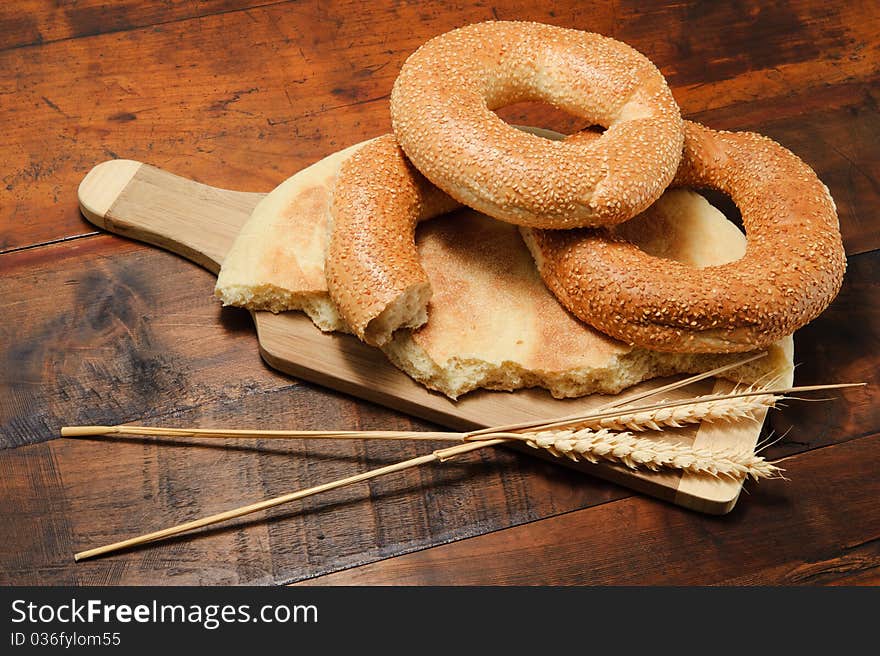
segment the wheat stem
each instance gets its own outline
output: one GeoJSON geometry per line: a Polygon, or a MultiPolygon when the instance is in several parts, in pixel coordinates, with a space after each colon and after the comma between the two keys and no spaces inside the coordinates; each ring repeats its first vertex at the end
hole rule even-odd
{"type": "Polygon", "coordinates": [[[486,428],[466,433],[403,431],[285,431],[163,428],[139,426],[79,426],[63,427],[60,434],[64,437],[79,437],[109,435],[150,435],[160,437],[212,437],[326,439],[422,439],[455,441],[459,439],[477,440],[490,433],[573,427],[609,428],[616,427],[643,430],[653,422],[659,426],[664,425],[659,419],[665,417],[685,424],[703,420],[712,421],[736,417],[737,412],[749,413],[764,407],[771,407],[780,400],[788,398],[787,393],[862,386],[866,383],[853,383],[794,387],[764,390],[751,390],[726,394],[706,395],[678,401],[668,401],[642,406],[623,406],[613,404],[586,414],[574,415],[553,421],[543,420],[505,426],[486,428]],[[643,423],[643,428],[630,427],[627,422],[636,424],[643,423]],[[740,405],[724,402],[746,400],[740,405]]]}
{"type": "MultiPolygon", "coordinates": [[[[534,430],[543,423],[536,421],[528,423],[460,434],[453,437],[467,442],[399,463],[221,513],[76,554],[74,559],[79,560],[158,540],[194,529],[214,524],[358,482],[434,462],[443,462],[460,454],[505,443],[514,440],[520,440],[559,456],[596,462],[603,460],[620,463],[630,467],[644,466],[650,469],[671,466],[693,472],[719,476],[760,478],[780,475],[781,469],[753,453],[733,451],[714,451],[658,442],[633,436],[630,432],[612,432],[606,428],[567,430],[534,430]]],[[[615,413],[611,408],[686,385],[710,374],[706,373],[608,405],[591,417],[564,418],[568,423],[590,419],[607,419],[615,413]]],[[[82,429],[66,428],[67,435],[119,434],[111,427],[89,427],[82,429]]],[[[653,412],[659,408],[688,406],[686,402],[624,409],[624,413],[653,412]]],[[[790,388],[786,390],[766,391],[733,395],[728,398],[758,397],[793,391],[805,391],[809,388],[790,388]]],[[[385,432],[386,439],[400,439],[404,437],[401,433],[385,432]]],[[[726,413],[717,404],[714,409],[719,418],[726,413]]],[[[351,433],[337,432],[337,437],[354,437],[351,433]]],[[[659,426],[661,418],[656,414],[651,421],[659,426]]],[[[695,415],[687,414],[673,419],[680,421],[695,415]]],[[[808,389],[843,387],[847,385],[813,387],[808,389]]],[[[216,436],[217,432],[207,428],[206,433],[216,436]]],[[[705,399],[702,404],[712,406],[705,399]]]]}

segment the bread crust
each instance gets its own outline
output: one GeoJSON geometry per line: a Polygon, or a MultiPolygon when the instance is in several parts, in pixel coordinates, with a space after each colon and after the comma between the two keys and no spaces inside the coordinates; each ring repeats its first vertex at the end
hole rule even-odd
{"type": "Polygon", "coordinates": [[[812,321],[828,306],[841,288],[846,262],[835,205],[828,190],[806,163],[772,139],[753,133],[716,131],[686,120],[683,159],[671,186],[716,189],[728,194],[741,211],[747,238],[746,253],[739,261],[699,269],[648,254],[606,230],[522,230],[546,285],[572,313],[605,333],[630,344],[656,350],[674,352],[738,352],[764,347],[812,321]]]}
{"type": "Polygon", "coordinates": [[[460,202],[496,218],[519,225],[555,229],[617,224],[638,214],[660,196],[674,176],[681,153],[683,134],[680,112],[662,74],[646,57],[622,42],[593,33],[536,23],[495,21],[470,25],[431,39],[408,58],[394,84],[390,104],[394,132],[404,152],[423,175],[460,202]],[[499,118],[492,109],[525,100],[544,101],[608,129],[596,143],[552,142],[515,129],[499,118]]]}
{"type": "Polygon", "coordinates": [[[415,228],[418,222],[445,213],[458,206],[456,202],[429,182],[409,163],[392,135],[388,134],[369,142],[343,163],[336,180],[331,206],[332,226],[324,268],[329,295],[351,331],[363,341],[378,346],[386,343],[398,327],[419,327],[426,319],[425,309],[430,298],[431,290],[427,275],[419,262],[415,241],[415,228]]]}

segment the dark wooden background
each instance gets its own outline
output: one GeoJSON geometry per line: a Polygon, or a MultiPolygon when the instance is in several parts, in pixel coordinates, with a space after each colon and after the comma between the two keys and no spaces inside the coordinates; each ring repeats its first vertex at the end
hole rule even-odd
{"type": "MultiPolygon", "coordinates": [[[[0,584],[362,583],[748,584],[880,584],[880,183],[880,6],[875,2],[547,2],[470,3],[226,0],[142,2],[15,0],[0,4],[0,408],[0,498],[0,584]],[[823,403],[792,403],[770,419],[773,429],[788,436],[768,454],[784,457],[790,480],[749,484],[737,507],[725,518],[702,516],[504,449],[352,487],[165,543],[75,566],[73,552],[401,459],[431,445],[298,443],[156,444],[146,439],[54,440],[61,424],[143,422],[166,426],[428,429],[423,422],[277,374],[261,363],[248,314],[220,308],[212,297],[213,276],[173,255],[94,230],[78,213],[75,186],[92,165],[109,158],[135,158],[212,185],[266,192],[296,170],[344,146],[389,130],[387,96],[403,59],[427,38],[457,26],[491,18],[529,19],[604,33],[624,40],[651,57],[664,72],[685,115],[715,128],[756,130],[773,137],[810,163],[833,191],[850,259],[843,291],[828,312],[796,335],[797,382],[867,381],[872,385],[823,403]]],[[[563,130],[580,127],[571,118],[529,105],[504,111],[504,117],[563,130]]]]}

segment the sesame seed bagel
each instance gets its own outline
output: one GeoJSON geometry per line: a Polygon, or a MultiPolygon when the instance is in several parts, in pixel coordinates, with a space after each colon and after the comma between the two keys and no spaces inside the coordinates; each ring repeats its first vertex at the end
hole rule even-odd
{"type": "Polygon", "coordinates": [[[646,57],[624,43],[597,34],[536,23],[499,21],[475,24],[445,33],[427,42],[408,58],[394,84],[390,104],[394,132],[407,157],[429,180],[462,203],[498,219],[524,226],[555,229],[611,225],[630,219],[657,199],[673,178],[681,155],[683,132],[679,109],[661,73],[646,57]],[[596,143],[552,142],[517,130],[503,121],[491,110],[520,101],[543,101],[607,129],[596,143]]]}
{"type": "Polygon", "coordinates": [[[331,207],[332,228],[324,267],[329,294],[345,322],[354,334],[367,343],[378,346],[385,344],[397,328],[421,326],[426,320],[426,308],[432,291],[429,280],[419,261],[415,241],[415,228],[418,222],[443,214],[457,207],[458,203],[430,183],[409,163],[392,135],[388,134],[367,143],[342,165],[336,180],[331,207]]]}
{"type": "Polygon", "coordinates": [[[549,231],[522,229],[522,233],[546,284],[573,314],[609,335],[634,345],[660,351],[679,352],[736,352],[762,348],[808,323],[825,309],[840,289],[846,264],[835,205],[828,190],[806,163],[777,143],[759,134],[714,131],[696,123],[685,122],[685,141],[681,165],[671,185],[718,189],[728,195],[740,209],[748,243],[743,258],[727,264],[698,268],[647,254],[610,230],[549,231]]]}
{"type": "MultiPolygon", "coordinates": [[[[422,326],[427,320],[427,306],[432,292],[428,276],[420,263],[415,238],[416,225],[420,222],[446,213],[458,207],[459,203],[428,181],[408,160],[391,133],[364,144],[342,164],[336,177],[330,209],[331,228],[324,266],[327,287],[331,300],[351,332],[369,345],[384,346],[398,328],[422,326]]],[[[539,128],[518,127],[546,139],[562,139],[563,135],[539,128]]]]}

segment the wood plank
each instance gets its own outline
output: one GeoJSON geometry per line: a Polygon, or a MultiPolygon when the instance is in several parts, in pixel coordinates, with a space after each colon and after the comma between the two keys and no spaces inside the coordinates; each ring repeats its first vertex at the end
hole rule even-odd
{"type": "MultiPolygon", "coordinates": [[[[34,583],[51,578],[92,583],[274,583],[298,580],[628,497],[629,491],[553,465],[502,450],[384,480],[272,512],[205,533],[77,566],[70,559],[72,552],[351,473],[416,454],[399,444],[249,444],[232,441],[202,447],[187,439],[172,446],[133,440],[64,440],[0,451],[4,484],[0,490],[0,522],[12,537],[0,546],[0,569],[11,582],[34,583]],[[33,540],[52,540],[53,548],[30,549],[33,540]]],[[[210,296],[214,277],[175,256],[109,236],[6,255],[9,265],[0,281],[0,342],[16,346],[3,352],[0,433],[19,440],[51,437],[65,423],[112,423],[121,420],[167,425],[324,429],[423,429],[429,425],[329,391],[294,382],[259,364],[253,330],[246,313],[221,311],[210,296]]],[[[868,375],[873,385],[844,401],[819,404],[793,403],[777,415],[799,424],[779,453],[795,453],[829,441],[842,442],[879,429],[877,367],[871,364],[878,333],[877,284],[880,252],[851,258],[846,287],[829,320],[799,342],[799,352],[816,359],[813,374],[818,380],[839,380],[868,375]],[[832,337],[846,325],[842,338],[832,337]]],[[[772,507],[781,515],[832,502],[850,512],[849,489],[833,482],[811,497],[772,507]]],[[[739,505],[749,509],[761,490],[778,490],[781,483],[768,481],[742,498],[739,505]]],[[[835,465],[859,478],[859,463],[835,465]]],[[[806,481],[795,460],[788,471],[806,481]]],[[[705,523],[705,534],[725,523],[705,523]]],[[[653,505],[639,501],[637,515],[653,505]]],[[[739,524],[735,509],[729,523],[739,524]]]]}
{"type": "MultiPolygon", "coordinates": [[[[171,22],[166,24],[0,52],[0,69],[12,73],[0,79],[0,119],[7,127],[7,160],[0,189],[0,252],[91,232],[74,205],[76,184],[93,165],[111,156],[140,160],[219,187],[266,192],[295,171],[336,149],[389,130],[387,96],[402,60],[427,38],[464,23],[493,18],[528,18],[616,35],[651,56],[670,78],[676,96],[686,114],[736,107],[749,108],[756,120],[742,127],[755,129],[770,119],[782,121],[799,111],[785,100],[840,85],[868,90],[868,97],[829,94],[834,103],[822,110],[822,119],[841,123],[827,132],[828,138],[846,137],[852,111],[863,112],[861,133],[875,139],[877,106],[868,102],[876,69],[880,12],[874,3],[848,3],[832,9],[820,2],[794,1],[749,13],[727,4],[652,3],[614,13],[615,6],[562,2],[543,10],[521,1],[500,9],[478,5],[455,9],[414,5],[376,7],[367,17],[352,0],[330,3],[307,0],[171,22]],[[702,34],[723,24],[724,39],[704,39],[702,34]]],[[[850,172],[850,163],[829,148],[839,143],[809,145],[805,152],[823,179],[830,178],[834,195],[847,200],[851,187],[860,194],[876,180],[871,150],[842,141],[842,151],[862,173],[850,172]]],[[[839,203],[848,243],[864,250],[879,244],[871,217],[877,215],[873,190],[857,203],[839,203]]],[[[519,108],[511,114],[526,123],[549,121],[548,127],[574,125],[570,119],[519,108]]],[[[712,127],[726,128],[720,118],[712,127]]]]}
{"type": "Polygon", "coordinates": [[[119,0],[109,3],[104,0],[78,0],[74,2],[48,2],[44,0],[14,0],[0,4],[0,50],[31,45],[43,45],[54,41],[128,30],[151,25],[207,16],[215,13],[239,10],[273,3],[269,0],[201,0],[195,3],[188,0],[153,0],[145,2],[141,0],[119,0]]]}
{"type": "Polygon", "coordinates": [[[831,3],[808,0],[788,0],[775,3],[757,3],[744,10],[744,6],[727,3],[663,2],[650,5],[638,2],[618,13],[616,31],[610,35],[628,42],[652,58],[664,74],[686,114],[742,104],[759,104],[766,99],[784,97],[876,75],[879,44],[874,30],[880,17],[880,8],[870,0],[842,3],[831,3]]]}
{"type": "MultiPolygon", "coordinates": [[[[686,114],[719,128],[767,130],[814,164],[838,201],[849,252],[877,249],[876,155],[869,146],[877,140],[876,66],[879,5],[863,1],[838,5],[798,0],[742,11],[738,4],[661,2],[586,6],[572,1],[538,9],[524,2],[501,7],[374,6],[368,19],[353,2],[306,1],[0,52],[0,116],[7,129],[0,189],[0,251],[89,233],[76,210],[75,188],[83,174],[97,161],[122,155],[145,160],[212,184],[265,192],[296,169],[343,145],[387,130],[386,96],[403,57],[428,36],[483,17],[530,18],[617,35],[642,50],[660,64],[686,114]]],[[[398,458],[388,445],[345,451],[321,443],[295,452],[239,449],[59,440],[0,452],[0,518],[6,539],[0,543],[0,583],[94,583],[279,582],[300,579],[604,503],[611,522],[573,524],[558,540],[591,548],[591,534],[610,533],[603,551],[585,553],[609,579],[633,556],[644,581],[684,582],[704,568],[721,582],[877,582],[876,502],[876,462],[866,471],[863,450],[850,448],[793,481],[810,492],[804,499],[775,494],[779,481],[757,487],[728,518],[687,523],[695,516],[641,498],[606,504],[627,491],[502,451],[398,480],[389,479],[339,498],[316,499],[304,512],[292,507],[201,536],[74,567],[71,551],[150,528],[288,490],[291,481],[340,475],[398,458]],[[641,549],[678,557],[659,566],[641,549]]],[[[0,433],[48,438],[61,423],[118,419],[218,425],[406,428],[425,424],[275,375],[256,362],[252,326],[243,313],[220,311],[210,297],[211,277],[171,256],[101,236],[2,256],[0,298],[6,299],[0,328],[5,386],[0,391],[0,433]],[[89,336],[84,346],[70,348],[72,334],[89,336]]],[[[799,381],[864,378],[873,386],[833,404],[793,404],[773,421],[780,431],[792,423],[797,431],[771,453],[791,453],[877,431],[877,254],[852,258],[844,295],[799,343],[799,381]]],[[[576,124],[534,107],[511,109],[525,124],[545,116],[548,128],[576,124]]],[[[510,566],[482,555],[474,562],[509,572],[510,566]]],[[[841,444],[797,457],[789,471],[802,459],[843,448],[841,444]]],[[[589,573],[580,551],[570,548],[571,561],[589,573]]],[[[528,538],[539,544],[542,521],[528,538]]]]}
{"type": "MultiPolygon", "coordinates": [[[[301,392],[308,397],[317,392],[271,370],[260,362],[252,321],[246,312],[221,308],[212,295],[214,276],[179,257],[114,237],[106,236],[4,255],[4,275],[0,280],[4,296],[0,340],[6,346],[0,353],[5,372],[0,383],[0,431],[6,446],[53,438],[64,423],[105,423],[171,415],[212,402],[240,403],[266,392],[284,393],[294,401],[301,392]]],[[[354,400],[328,394],[328,402],[349,418],[356,413],[354,400]]],[[[331,424],[340,420],[317,409],[312,410],[331,424]]]]}
{"type": "MultiPolygon", "coordinates": [[[[263,584],[288,582],[510,526],[627,496],[627,490],[509,450],[492,450],[453,462],[372,481],[180,538],[102,559],[75,564],[71,556],[76,551],[329,480],[430,451],[432,444],[254,442],[227,440],[207,444],[185,439],[163,444],[134,438],[106,440],[66,439],[0,451],[0,470],[7,481],[0,489],[0,519],[7,537],[0,545],[0,583],[33,584],[55,580],[91,584],[263,584]],[[55,479],[41,473],[47,460],[55,465],[55,479]]],[[[190,425],[324,428],[330,426],[410,430],[411,420],[303,386],[270,393],[253,393],[245,399],[226,398],[173,412],[173,422],[190,425]]],[[[164,416],[148,423],[168,422],[164,416]]]]}
{"type": "Polygon", "coordinates": [[[61,565],[71,551],[71,537],[64,487],[49,445],[44,443],[25,449],[3,450],[0,454],[0,480],[2,480],[3,514],[10,515],[10,521],[3,517],[4,538],[0,543],[0,585],[12,585],[25,571],[29,581],[36,585],[77,585],[80,579],[75,569],[61,565]]]}
{"type": "Polygon", "coordinates": [[[846,583],[871,583],[880,571],[880,506],[875,502],[880,494],[880,434],[797,455],[786,463],[790,481],[764,481],[751,487],[748,503],[742,503],[724,518],[706,517],[672,508],[638,496],[535,523],[355,568],[305,582],[309,585],[468,585],[493,584],[592,585],[707,585],[716,584],[787,585],[829,583],[839,579],[846,583]]]}

